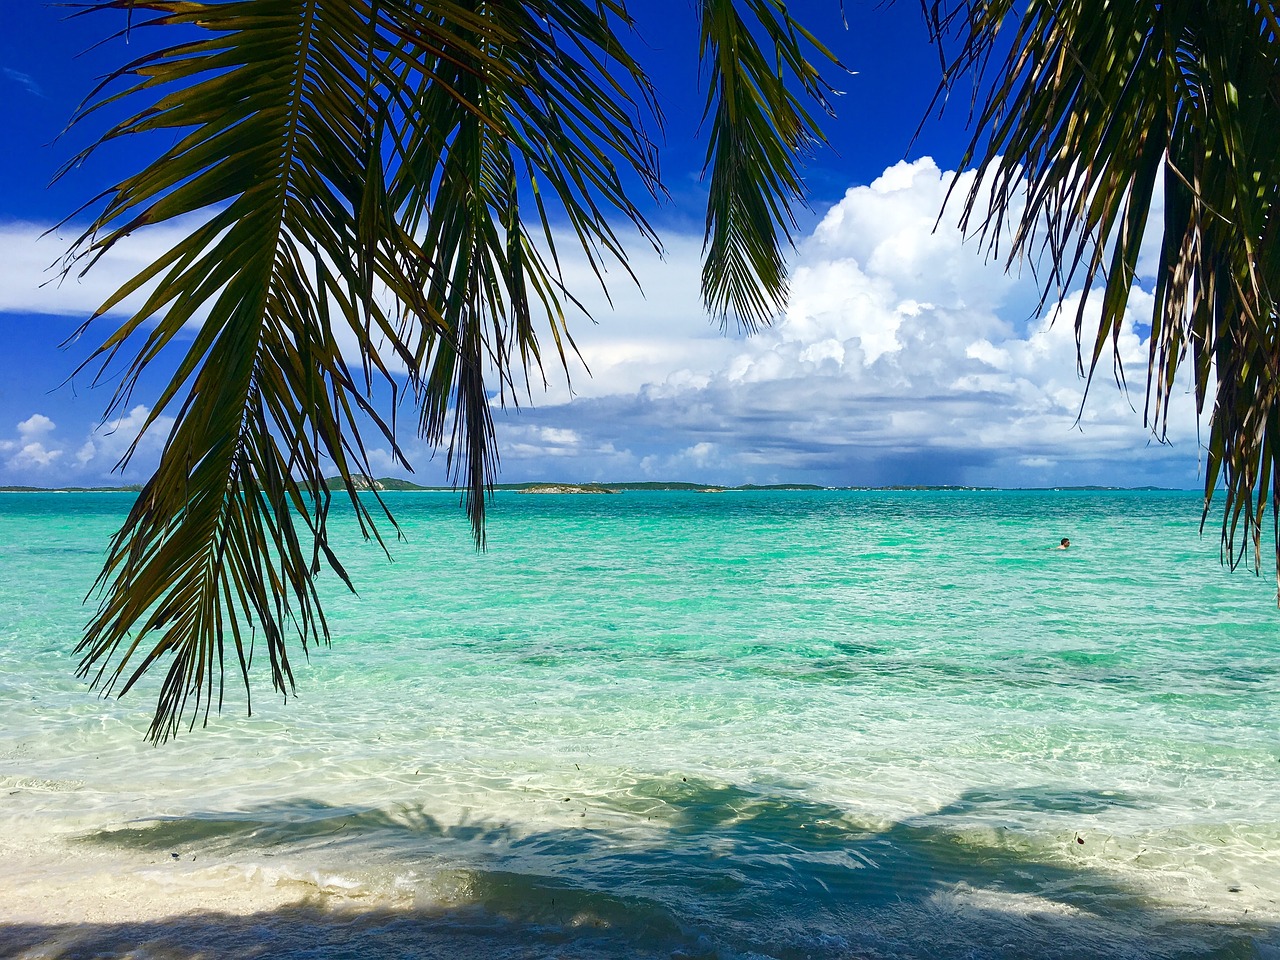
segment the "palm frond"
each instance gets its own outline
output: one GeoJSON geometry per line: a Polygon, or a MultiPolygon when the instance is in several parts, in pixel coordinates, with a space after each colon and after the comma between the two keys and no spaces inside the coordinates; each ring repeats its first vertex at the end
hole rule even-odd
{"type": "Polygon", "coordinates": [[[994,68],[961,169],[976,159],[981,175],[965,200],[964,226],[975,225],[995,245],[1007,225],[1012,233],[1009,259],[1048,252],[1045,299],[1079,281],[1085,292],[1075,323],[1082,341],[1087,293],[1101,285],[1101,318],[1088,350],[1080,343],[1090,376],[1119,335],[1156,189],[1163,186],[1164,214],[1151,326],[1146,421],[1163,440],[1179,368],[1188,365],[1200,413],[1212,396],[1205,480],[1205,519],[1220,482],[1223,493],[1222,547],[1224,560],[1233,566],[1249,555],[1258,570],[1266,509],[1276,501],[1280,452],[1280,347],[1275,294],[1280,287],[1276,205],[1280,188],[1280,46],[1273,3],[1189,1],[1114,3],[1105,0],[957,2],[922,0],[944,54],[944,91],[964,75],[994,68]],[[1024,192],[1026,206],[1014,214],[1018,192],[1024,192]]]}
{"type": "Polygon", "coordinates": [[[368,43],[379,0],[327,4],[320,0],[246,0],[208,4],[113,1],[91,9],[126,8],[151,14],[131,29],[186,28],[198,38],[145,55],[119,70],[114,79],[135,78],[127,97],[155,96],[152,104],[107,131],[101,142],[158,130],[176,131],[176,143],[145,169],[112,187],[103,209],[76,245],[68,269],[85,266],[136,228],[186,215],[208,218],[102,306],[99,316],[134,289],[152,284],[145,305],[106,340],[95,356],[109,361],[133,338],[141,341],[112,403],[122,403],[145,365],[178,343],[200,306],[207,308],[169,386],[153,406],[147,426],[168,410],[176,416],[159,464],[112,543],[98,584],[103,598],[80,646],[81,671],[109,690],[124,694],[159,659],[170,659],[149,737],[163,741],[216,700],[221,704],[228,637],[247,687],[255,638],[262,633],[276,690],[288,694],[294,685],[285,636],[294,632],[304,647],[329,638],[313,580],[323,558],[345,580],[347,576],[328,546],[325,527],[329,501],[321,465],[327,457],[342,477],[366,532],[379,536],[351,478],[368,467],[356,422],[367,418],[397,453],[393,431],[379,416],[341,353],[337,337],[344,326],[355,332],[368,367],[389,376],[370,331],[405,358],[413,357],[394,320],[380,309],[371,289],[375,280],[405,302],[420,302],[402,265],[412,246],[368,171],[381,163],[372,120],[385,111],[374,83],[382,68],[368,43]]]}
{"type": "Polygon", "coordinates": [[[435,28],[448,35],[408,111],[392,193],[407,230],[421,239],[420,280],[428,301],[439,310],[446,333],[420,337],[415,367],[422,408],[421,433],[435,444],[447,443],[455,482],[462,480],[477,542],[483,544],[484,495],[497,473],[490,403],[518,402],[515,373],[545,375],[534,317],[545,314],[559,364],[567,376],[567,351],[574,348],[565,322],[565,304],[578,302],[561,281],[554,219],[564,221],[603,287],[607,260],[630,272],[622,242],[611,223],[620,217],[658,250],[658,238],[625,189],[617,164],[637,176],[650,194],[659,191],[657,152],[640,121],[656,110],[648,80],[624,47],[617,29],[631,26],[622,3],[589,4],[574,0],[497,3],[472,0],[465,18],[436,15],[435,28]]]}
{"type": "Polygon", "coordinates": [[[783,243],[790,244],[795,223],[794,207],[805,198],[798,162],[804,154],[825,140],[805,100],[831,112],[827,95],[833,91],[806,51],[839,66],[833,54],[791,16],[782,0],[700,0],[700,55],[711,77],[704,119],[712,118],[706,165],[710,172],[709,196],[704,239],[703,298],[708,311],[725,325],[731,315],[744,330],[753,331],[779,313],[787,300],[787,271],[783,243]]]}
{"type": "MultiPolygon", "coordinates": [[[[447,445],[449,470],[464,494],[478,545],[483,543],[485,497],[498,468],[491,405],[518,401],[517,386],[545,373],[541,338],[549,335],[561,368],[573,347],[564,312],[579,303],[563,283],[558,243],[572,243],[584,254],[602,287],[610,264],[629,274],[618,224],[626,223],[657,249],[658,240],[631,193],[661,193],[656,152],[643,123],[657,112],[649,82],[622,42],[633,24],[621,0],[97,0],[82,12],[126,12],[129,35],[169,41],[106,77],[83,114],[114,104],[133,110],[95,144],[165,131],[174,145],[94,201],[101,207],[68,256],[67,271],[86,270],[131,231],[184,217],[198,226],[108,299],[90,323],[141,290],[146,303],[107,338],[92,359],[122,374],[111,410],[126,402],[144,369],[162,355],[182,353],[146,424],[174,417],[161,461],[112,544],[99,583],[100,606],[80,646],[81,669],[106,691],[125,692],[162,659],[169,662],[150,736],[162,741],[222,701],[226,647],[231,645],[247,688],[257,633],[266,642],[274,688],[286,696],[294,689],[286,636],[295,633],[304,648],[329,639],[314,580],[323,563],[347,579],[328,543],[325,464],[340,475],[366,536],[381,536],[354,480],[370,468],[361,429],[372,430],[403,463],[393,424],[379,418],[373,391],[407,385],[421,406],[420,430],[432,444],[447,445]],[[346,358],[338,343],[355,340],[356,356],[346,358]]],[[[827,86],[803,55],[808,46],[830,57],[789,15],[780,0],[744,0],[755,25],[746,27],[733,4],[709,0],[704,9],[703,50],[714,75],[711,190],[705,282],[708,304],[752,327],[776,311],[786,288],[777,230],[787,231],[801,187],[795,157],[819,135],[799,95],[822,102],[827,86]]]]}
{"type": "Polygon", "coordinates": [[[567,218],[603,283],[602,257],[623,258],[609,218],[620,213],[658,243],[623,187],[619,163],[657,190],[656,155],[639,121],[651,100],[642,72],[623,50],[616,29],[630,25],[621,3],[556,0],[523,3],[396,0],[99,0],[84,11],[129,11],[133,36],[177,30],[183,41],[141,56],[108,78],[85,113],[115,102],[147,102],[98,141],[171,130],[175,143],[144,169],[105,192],[99,213],[68,255],[67,271],[84,270],[134,229],[187,216],[205,220],[108,300],[90,323],[140,289],[147,300],[92,356],[108,369],[136,344],[110,407],[125,403],[145,366],[192,338],[146,422],[151,429],[166,412],[176,418],[160,461],[111,546],[99,582],[100,606],[80,645],[81,671],[108,692],[125,693],[162,659],[170,662],[149,736],[160,742],[222,702],[226,648],[232,646],[247,690],[255,639],[262,633],[276,691],[294,690],[287,640],[294,633],[303,647],[329,639],[314,579],[323,563],[348,580],[327,539],[326,462],[340,475],[366,536],[381,537],[354,479],[370,470],[361,429],[371,427],[406,467],[394,432],[371,400],[375,381],[396,389],[400,376],[419,394],[427,438],[442,443],[448,416],[477,539],[482,539],[484,497],[496,465],[485,368],[496,370],[499,402],[515,384],[514,370],[542,366],[531,303],[545,306],[559,358],[573,347],[564,324],[564,292],[555,263],[552,205],[567,218]],[[531,191],[545,245],[535,244],[518,200],[531,191]],[[357,342],[358,358],[344,358],[339,338],[357,342]]]}

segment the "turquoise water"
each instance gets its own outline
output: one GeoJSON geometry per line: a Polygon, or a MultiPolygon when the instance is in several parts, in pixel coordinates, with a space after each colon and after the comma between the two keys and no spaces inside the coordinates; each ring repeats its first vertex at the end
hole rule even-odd
{"type": "Polygon", "coordinates": [[[1199,536],[1196,494],[833,492],[496,497],[488,553],[476,555],[453,495],[388,496],[405,533],[390,562],[344,521],[334,531],[361,593],[328,592],[333,645],[296,664],[301,698],[283,703],[263,685],[247,718],[242,690],[229,686],[225,714],[158,750],[143,743],[153,688],[104,703],[75,679],[71,650],[87,613],[79,604],[129,500],[125,495],[9,495],[0,500],[0,865],[0,956],[695,958],[1280,958],[1280,623],[1273,579],[1220,569],[1215,535],[1199,536]]]}

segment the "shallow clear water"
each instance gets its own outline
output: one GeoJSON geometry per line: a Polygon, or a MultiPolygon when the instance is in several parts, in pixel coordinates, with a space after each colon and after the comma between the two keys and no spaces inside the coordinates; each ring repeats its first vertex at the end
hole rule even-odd
{"type": "Polygon", "coordinates": [[[774,492],[549,496],[500,494],[492,508],[489,552],[476,555],[453,495],[389,496],[406,538],[387,560],[343,521],[334,529],[361,595],[329,590],[334,645],[296,663],[301,697],[286,704],[262,686],[246,718],[242,692],[229,685],[225,714],[158,750],[143,743],[153,686],[118,702],[101,702],[75,678],[72,648],[88,612],[78,604],[129,501],[125,495],[9,495],[0,500],[0,855],[7,867],[0,881],[0,956],[547,957],[787,958],[1280,957],[1280,623],[1273,579],[1220,569],[1215,536],[1200,537],[1195,493],[774,492]]]}

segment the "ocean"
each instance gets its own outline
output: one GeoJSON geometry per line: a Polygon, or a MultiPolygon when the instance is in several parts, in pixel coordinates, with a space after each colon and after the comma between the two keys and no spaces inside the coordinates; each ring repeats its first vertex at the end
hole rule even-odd
{"type": "Polygon", "coordinates": [[[404,535],[388,559],[340,516],[331,533],[359,591],[351,596],[331,574],[324,581],[333,646],[295,655],[299,697],[283,702],[259,676],[249,716],[234,676],[223,713],[159,748],[143,742],[159,673],[122,700],[102,700],[75,676],[74,646],[90,611],[82,604],[129,494],[11,494],[0,505],[0,958],[665,958],[669,960],[832,960],[848,958],[1280,958],[1280,623],[1274,578],[1220,566],[1215,521],[1199,535],[1199,494],[1166,492],[770,491],[721,493],[629,492],[614,496],[497,494],[490,511],[489,550],[477,554],[454,494],[388,494],[404,535]]]}

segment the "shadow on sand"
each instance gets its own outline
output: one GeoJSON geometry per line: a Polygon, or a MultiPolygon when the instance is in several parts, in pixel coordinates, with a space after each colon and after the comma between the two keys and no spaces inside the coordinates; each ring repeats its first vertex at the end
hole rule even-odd
{"type": "Polygon", "coordinates": [[[638,781],[618,796],[584,806],[583,827],[530,833],[497,823],[443,825],[420,808],[346,809],[305,801],[160,821],[89,835],[84,843],[169,857],[168,851],[200,852],[202,860],[245,863],[269,856],[327,863],[335,870],[376,863],[387,875],[454,878],[445,908],[437,905],[440,888],[392,908],[362,909],[358,899],[317,893],[303,905],[245,915],[206,913],[147,922],[64,925],[0,924],[0,958],[361,958],[672,958],[814,960],[833,958],[1196,958],[1269,960],[1280,956],[1280,926],[1245,914],[1232,923],[1179,914],[1157,906],[1081,855],[1035,848],[1019,833],[977,824],[999,823],[1001,809],[1093,814],[1143,801],[1114,794],[1069,794],[1045,790],[969,791],[941,810],[876,829],[860,826],[840,808],[788,795],[678,778],[638,781]]]}

